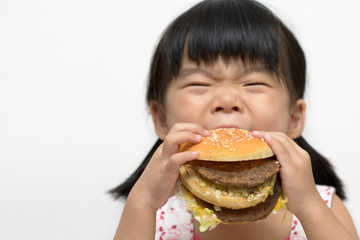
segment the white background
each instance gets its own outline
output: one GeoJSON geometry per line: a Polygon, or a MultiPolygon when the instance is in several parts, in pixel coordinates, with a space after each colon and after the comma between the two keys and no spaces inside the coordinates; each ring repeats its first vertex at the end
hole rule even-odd
{"type": "MultiPolygon", "coordinates": [[[[120,183],[138,166],[156,139],[145,104],[145,90],[148,68],[154,47],[162,31],[173,18],[196,2],[192,0],[182,1],[157,0],[151,1],[77,0],[49,1],[45,0],[0,0],[0,239],[112,239],[122,211],[122,203],[113,201],[106,192],[120,183]]],[[[360,20],[358,0],[331,1],[327,0],[265,0],[266,4],[277,13],[297,36],[307,54],[309,83],[306,98],[308,105],[308,117],[304,135],[311,144],[331,160],[345,184],[349,200],[345,202],[359,230],[360,216],[360,195],[358,186],[360,129],[359,71],[360,41],[358,24],[360,20]]]]}

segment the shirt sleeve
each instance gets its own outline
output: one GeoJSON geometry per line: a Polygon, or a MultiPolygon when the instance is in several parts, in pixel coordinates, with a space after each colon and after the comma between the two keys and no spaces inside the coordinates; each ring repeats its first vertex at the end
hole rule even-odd
{"type": "Polygon", "coordinates": [[[316,185],[317,189],[322,198],[329,208],[331,207],[332,200],[333,196],[334,195],[336,191],[334,187],[327,186],[321,185],[316,185]]]}

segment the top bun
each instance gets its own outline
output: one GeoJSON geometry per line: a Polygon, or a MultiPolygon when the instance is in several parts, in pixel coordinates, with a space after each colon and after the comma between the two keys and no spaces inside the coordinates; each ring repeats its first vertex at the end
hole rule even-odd
{"type": "Polygon", "coordinates": [[[269,145],[262,139],[254,138],[249,131],[235,128],[220,128],[218,129],[209,130],[211,136],[203,138],[201,142],[196,144],[185,143],[180,146],[179,150],[180,152],[187,151],[199,151],[199,156],[197,159],[201,160],[220,161],[224,162],[229,161],[240,161],[260,159],[270,157],[274,155],[269,145]]]}

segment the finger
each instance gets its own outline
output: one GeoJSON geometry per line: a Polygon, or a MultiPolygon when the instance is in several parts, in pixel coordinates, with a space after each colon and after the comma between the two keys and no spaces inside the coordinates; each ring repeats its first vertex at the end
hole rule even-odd
{"type": "Polygon", "coordinates": [[[259,139],[264,138],[264,136],[266,132],[264,131],[259,131],[255,130],[251,132],[251,135],[256,138],[261,138],[259,139]]]}
{"type": "Polygon", "coordinates": [[[186,162],[189,161],[197,159],[199,156],[199,151],[184,151],[186,152],[182,152],[174,154],[168,159],[170,160],[166,162],[165,171],[171,174],[176,173],[179,171],[179,167],[186,162]]]}
{"type": "Polygon", "coordinates": [[[181,132],[179,132],[172,134],[167,135],[164,141],[163,154],[164,152],[165,157],[169,157],[174,154],[178,152],[179,146],[184,143],[187,142],[194,144],[198,143],[202,140],[203,136],[191,132],[185,131],[181,132]]]}
{"type": "Polygon", "coordinates": [[[192,132],[196,134],[198,134],[204,137],[206,137],[210,135],[209,131],[197,124],[191,123],[177,123],[173,125],[173,126],[170,130],[169,134],[186,131],[192,132]]]}
{"type": "Polygon", "coordinates": [[[284,143],[286,142],[284,141],[279,141],[279,139],[275,138],[274,135],[269,135],[271,134],[267,133],[264,136],[264,140],[269,144],[277,158],[277,159],[282,167],[286,166],[286,164],[285,160],[289,159],[289,148],[286,146],[283,145],[289,145],[284,143]]]}
{"type": "Polygon", "coordinates": [[[171,129],[169,133],[164,140],[164,149],[167,154],[167,156],[169,156],[177,152],[180,145],[186,142],[192,143],[193,144],[197,143],[201,141],[203,137],[207,137],[211,134],[204,128],[197,124],[189,123],[176,123],[171,129]]]}
{"type": "Polygon", "coordinates": [[[298,159],[299,149],[295,147],[296,143],[294,141],[285,135],[286,134],[276,132],[256,131],[255,131],[251,134],[255,137],[264,139],[269,145],[273,151],[282,167],[288,166],[290,160],[293,161],[297,159],[298,159]]]}
{"type": "MultiPolygon", "coordinates": [[[[290,138],[286,135],[282,133],[269,133],[269,134],[272,139],[272,141],[276,141],[280,146],[287,154],[287,155],[291,161],[297,163],[301,162],[304,163],[304,160],[310,160],[309,154],[297,144],[294,140],[290,138]]],[[[269,138],[266,135],[265,133],[265,138],[269,138]]],[[[277,154],[281,154],[280,150],[277,154]]],[[[273,150],[276,151],[278,150],[273,150]]]]}
{"type": "Polygon", "coordinates": [[[276,142],[282,146],[286,149],[287,149],[289,153],[296,151],[297,152],[301,150],[302,150],[302,148],[298,146],[296,142],[285,134],[280,132],[257,131],[253,131],[251,135],[257,138],[261,138],[267,142],[270,146],[276,142]]]}
{"type": "Polygon", "coordinates": [[[293,139],[289,138],[286,134],[278,132],[260,131],[253,131],[252,134],[253,137],[260,138],[264,139],[265,135],[268,134],[274,138],[277,138],[279,140],[280,137],[284,137],[285,139],[289,140],[289,141],[292,145],[292,146],[298,150],[300,150],[302,149],[293,139]]]}
{"type": "Polygon", "coordinates": [[[278,132],[260,131],[253,131],[252,134],[253,137],[260,138],[264,140],[272,149],[273,151],[279,154],[280,153],[284,153],[285,151],[286,150],[282,148],[290,149],[288,148],[293,146],[291,144],[288,140],[285,134],[277,133],[278,132]]]}

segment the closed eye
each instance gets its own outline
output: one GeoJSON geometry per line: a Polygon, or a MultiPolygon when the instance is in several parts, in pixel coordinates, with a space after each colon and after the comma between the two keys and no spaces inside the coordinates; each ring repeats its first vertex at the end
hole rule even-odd
{"type": "Polygon", "coordinates": [[[208,83],[191,83],[187,85],[185,86],[187,87],[210,87],[210,84],[208,83]]]}
{"type": "Polygon", "coordinates": [[[189,82],[183,86],[183,89],[187,90],[190,93],[197,95],[201,95],[206,93],[210,90],[212,85],[211,83],[201,82],[189,82]]]}
{"type": "Polygon", "coordinates": [[[268,84],[261,82],[252,82],[244,84],[244,86],[268,86],[268,84]]]}

